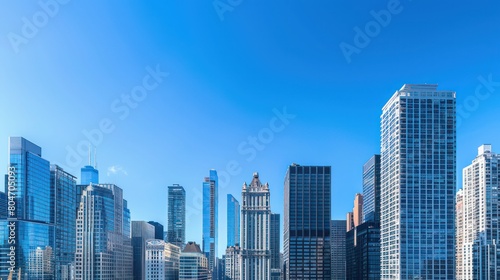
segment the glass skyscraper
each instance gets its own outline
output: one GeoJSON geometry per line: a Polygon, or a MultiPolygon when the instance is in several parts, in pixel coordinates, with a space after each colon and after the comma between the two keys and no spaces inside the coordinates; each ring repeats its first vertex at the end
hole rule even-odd
{"type": "Polygon", "coordinates": [[[55,259],[55,279],[60,280],[73,279],[74,265],[76,246],[76,220],[77,196],[76,177],[66,172],[60,167],[56,165],[50,165],[51,192],[53,204],[53,209],[51,213],[51,219],[55,227],[55,247],[54,251],[55,259]]]}
{"type": "Polygon", "coordinates": [[[380,221],[380,155],[375,155],[363,165],[363,221],[380,221]]]}
{"type": "Polygon", "coordinates": [[[9,137],[9,171],[5,193],[9,196],[8,201],[15,201],[15,210],[9,211],[6,219],[0,220],[0,277],[7,279],[10,269],[14,269],[16,276],[20,268],[24,279],[54,279],[54,225],[51,219],[51,212],[53,208],[53,200],[50,182],[50,165],[48,161],[42,158],[40,147],[21,137],[9,137]]]}
{"type": "Polygon", "coordinates": [[[97,169],[92,166],[88,165],[81,168],[81,185],[88,185],[92,183],[95,184],[99,184],[99,173],[97,169]]]}
{"type": "Polygon", "coordinates": [[[133,280],[139,280],[146,279],[146,262],[145,258],[146,254],[146,241],[153,239],[155,234],[155,230],[154,226],[144,221],[132,221],[132,235],[133,257],[133,280]]]}
{"type": "Polygon", "coordinates": [[[231,194],[227,194],[227,247],[234,246],[240,243],[240,205],[238,201],[231,194]]]}
{"type": "Polygon", "coordinates": [[[154,239],[163,240],[164,240],[164,226],[161,224],[157,222],[153,221],[149,221],[148,223],[154,226],[155,230],[155,234],[154,239]]]}
{"type": "Polygon", "coordinates": [[[203,183],[203,239],[202,250],[206,254],[208,261],[209,269],[212,273],[216,265],[218,237],[218,176],[216,170],[210,170],[209,177],[206,177],[203,183]]]}
{"type": "Polygon", "coordinates": [[[177,184],[168,187],[168,210],[167,217],[168,215],[167,234],[167,242],[171,243],[177,246],[182,249],[184,247],[186,240],[185,240],[186,220],[186,193],[183,187],[177,184]]]}
{"type": "Polygon", "coordinates": [[[280,280],[281,278],[280,250],[281,244],[280,242],[282,233],[281,232],[280,214],[272,213],[270,216],[270,251],[271,257],[270,255],[271,280],[280,280]]]}
{"type": "Polygon", "coordinates": [[[289,167],[285,178],[284,227],[284,279],[331,279],[330,227],[331,215],[331,166],[302,166],[294,164],[289,167]]]}
{"type": "Polygon", "coordinates": [[[421,84],[415,85],[406,84],[392,96],[383,108],[381,118],[381,279],[454,279],[454,207],[456,183],[456,113],[455,92],[438,90],[436,85],[421,84]]]}
{"type": "Polygon", "coordinates": [[[346,242],[347,220],[332,220],[331,223],[331,273],[331,280],[346,280],[346,242]]]}

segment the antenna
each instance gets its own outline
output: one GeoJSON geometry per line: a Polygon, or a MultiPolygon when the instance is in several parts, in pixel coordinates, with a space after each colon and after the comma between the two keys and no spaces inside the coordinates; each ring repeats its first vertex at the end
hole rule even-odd
{"type": "Polygon", "coordinates": [[[89,142],[88,149],[88,164],[90,167],[91,163],[91,145],[89,142]]]}
{"type": "Polygon", "coordinates": [[[97,147],[94,147],[94,168],[97,169],[97,160],[96,159],[97,147]]]}

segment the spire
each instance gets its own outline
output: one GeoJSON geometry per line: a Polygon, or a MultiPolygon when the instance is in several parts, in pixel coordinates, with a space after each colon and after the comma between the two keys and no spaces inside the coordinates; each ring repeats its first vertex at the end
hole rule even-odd
{"type": "Polygon", "coordinates": [[[88,165],[91,166],[91,145],[89,142],[88,147],[88,165]]]}
{"type": "Polygon", "coordinates": [[[96,155],[97,151],[97,147],[94,147],[94,168],[97,169],[97,162],[96,157],[97,159],[96,155]]]}

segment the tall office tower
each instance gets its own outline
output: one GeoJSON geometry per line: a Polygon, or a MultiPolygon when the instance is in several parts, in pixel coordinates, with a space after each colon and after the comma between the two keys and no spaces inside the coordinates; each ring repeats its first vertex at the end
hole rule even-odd
{"type": "Polygon", "coordinates": [[[99,184],[99,173],[97,169],[89,163],[90,164],[81,168],[81,180],[80,184],[83,185],[95,184],[99,184]]]}
{"type": "Polygon", "coordinates": [[[302,166],[294,164],[289,167],[285,178],[284,205],[284,266],[286,270],[284,274],[284,279],[331,279],[331,250],[330,245],[331,197],[331,166],[302,166]]]}
{"type": "Polygon", "coordinates": [[[144,221],[132,221],[132,236],[133,258],[133,280],[139,280],[146,279],[146,262],[145,258],[146,254],[146,241],[151,239],[155,239],[155,230],[154,226],[144,221]]]}
{"type": "Polygon", "coordinates": [[[145,246],[145,268],[146,266],[145,280],[179,280],[180,259],[181,251],[179,247],[170,243],[166,243],[165,241],[157,239],[151,239],[146,241],[145,246]]]}
{"type": "Polygon", "coordinates": [[[270,217],[270,254],[271,254],[270,258],[271,265],[270,263],[271,273],[271,280],[280,280],[281,278],[280,252],[280,244],[281,246],[280,239],[281,234],[280,219],[280,214],[272,213],[270,217]]]}
{"type": "Polygon", "coordinates": [[[121,188],[111,184],[104,184],[94,185],[92,184],[83,189],[78,208],[76,226],[76,243],[77,251],[75,255],[75,272],[77,280],[106,279],[133,279],[133,251],[130,239],[124,229],[131,227],[123,225],[127,222],[125,207],[126,202],[123,198],[123,192],[121,188]]]}
{"type": "Polygon", "coordinates": [[[238,201],[231,194],[227,194],[227,223],[228,227],[227,232],[227,247],[234,246],[240,243],[240,205],[238,201]]]}
{"type": "Polygon", "coordinates": [[[456,221],[455,225],[456,229],[455,243],[456,253],[455,259],[456,263],[456,269],[455,280],[464,280],[463,269],[463,253],[464,227],[463,204],[464,206],[463,199],[463,189],[460,189],[456,195],[456,206],[455,204],[456,221]]]}
{"type": "MultiPolygon", "coordinates": [[[[8,198],[6,193],[2,192],[0,192],[0,219],[7,219],[7,217],[8,211],[7,213],[8,205],[8,198]]],[[[8,179],[6,179],[5,182],[8,182],[8,179]]],[[[8,188],[7,186],[6,189],[8,188]]]]}
{"type": "Polygon", "coordinates": [[[212,278],[212,280],[226,280],[225,277],[225,257],[223,254],[222,258],[217,258],[217,262],[216,269],[217,270],[216,277],[212,278]]]}
{"type": "Polygon", "coordinates": [[[74,266],[76,247],[76,220],[77,198],[76,177],[66,172],[60,167],[56,165],[50,165],[51,194],[54,207],[51,213],[51,220],[55,227],[55,248],[54,252],[55,262],[55,279],[68,280],[73,278],[74,266]]]}
{"type": "Polygon", "coordinates": [[[355,227],[354,222],[354,213],[352,212],[348,212],[346,215],[346,231],[350,231],[351,230],[355,227]]]}
{"type": "Polygon", "coordinates": [[[8,202],[12,201],[16,204],[10,206],[16,209],[8,209],[7,218],[0,220],[0,278],[7,279],[10,269],[14,270],[14,276],[20,272],[23,279],[52,279],[54,275],[54,263],[55,229],[51,217],[54,205],[51,191],[50,178],[50,165],[48,161],[42,158],[40,147],[21,137],[9,137],[9,166],[5,193],[8,197],[8,202]]]}
{"type": "Polygon", "coordinates": [[[346,230],[347,230],[346,226],[347,224],[345,220],[332,220],[331,223],[331,279],[334,280],[346,280],[346,230]]]}
{"type": "Polygon", "coordinates": [[[230,280],[240,280],[241,278],[241,269],[240,271],[241,263],[241,247],[237,245],[235,246],[231,246],[226,249],[225,256],[225,279],[230,280]]]}
{"type": "Polygon", "coordinates": [[[363,221],[380,221],[380,155],[375,155],[363,165],[363,221]]]}
{"type": "Polygon", "coordinates": [[[185,247],[181,254],[180,259],[180,269],[179,280],[206,280],[210,279],[209,267],[208,266],[208,261],[205,255],[201,250],[198,244],[194,242],[188,242],[185,247]]]}
{"type": "Polygon", "coordinates": [[[354,227],[355,227],[359,226],[362,222],[363,218],[363,197],[361,194],[357,193],[354,200],[353,217],[354,227]]]}
{"type": "Polygon", "coordinates": [[[185,241],[186,219],[186,193],[183,187],[177,184],[168,187],[168,213],[167,238],[167,242],[174,244],[179,247],[183,248],[185,241]]]}
{"type": "Polygon", "coordinates": [[[148,223],[154,226],[154,239],[164,240],[164,226],[160,223],[153,221],[149,221],[148,223]]]}
{"type": "Polygon", "coordinates": [[[262,184],[259,178],[259,174],[257,172],[253,174],[253,178],[249,186],[244,182],[242,189],[242,202],[243,204],[241,214],[242,225],[241,248],[241,280],[251,280],[255,279],[266,280],[270,280],[270,260],[271,256],[270,247],[270,221],[271,217],[270,192],[268,183],[262,184]]]}
{"type": "MultiPolygon", "coordinates": [[[[499,180],[500,172],[499,168],[500,160],[500,154],[492,153],[492,145],[481,145],[478,150],[478,154],[471,164],[463,169],[463,204],[462,213],[457,213],[457,223],[462,222],[462,228],[458,229],[457,236],[462,238],[462,246],[461,250],[462,256],[457,256],[457,262],[461,263],[462,267],[457,267],[457,273],[461,268],[462,279],[500,279],[500,250],[497,246],[500,236],[500,205],[499,201],[500,197],[499,180]]],[[[458,241],[456,246],[460,245],[458,241]]]]}
{"type": "Polygon", "coordinates": [[[367,221],[356,227],[346,234],[346,280],[376,280],[380,279],[380,226],[379,222],[373,221],[367,221]]]}
{"type": "Polygon", "coordinates": [[[218,178],[216,170],[210,170],[209,177],[206,177],[203,183],[203,251],[207,257],[210,271],[213,272],[216,265],[218,238],[218,178]]]}
{"type": "Polygon", "coordinates": [[[456,114],[455,91],[437,91],[437,85],[410,85],[406,84],[392,96],[383,108],[381,121],[381,279],[454,279],[454,206],[456,182],[456,114]]]}

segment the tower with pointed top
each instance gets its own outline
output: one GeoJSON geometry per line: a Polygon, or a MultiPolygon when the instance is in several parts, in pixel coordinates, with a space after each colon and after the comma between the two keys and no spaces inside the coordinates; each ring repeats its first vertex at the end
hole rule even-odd
{"type": "Polygon", "coordinates": [[[241,245],[242,249],[241,254],[241,279],[244,280],[258,279],[263,280],[270,280],[270,259],[271,255],[270,248],[270,222],[271,214],[269,185],[261,183],[258,173],[254,173],[252,181],[250,185],[244,184],[242,188],[242,201],[241,222],[242,226],[241,245]]]}

